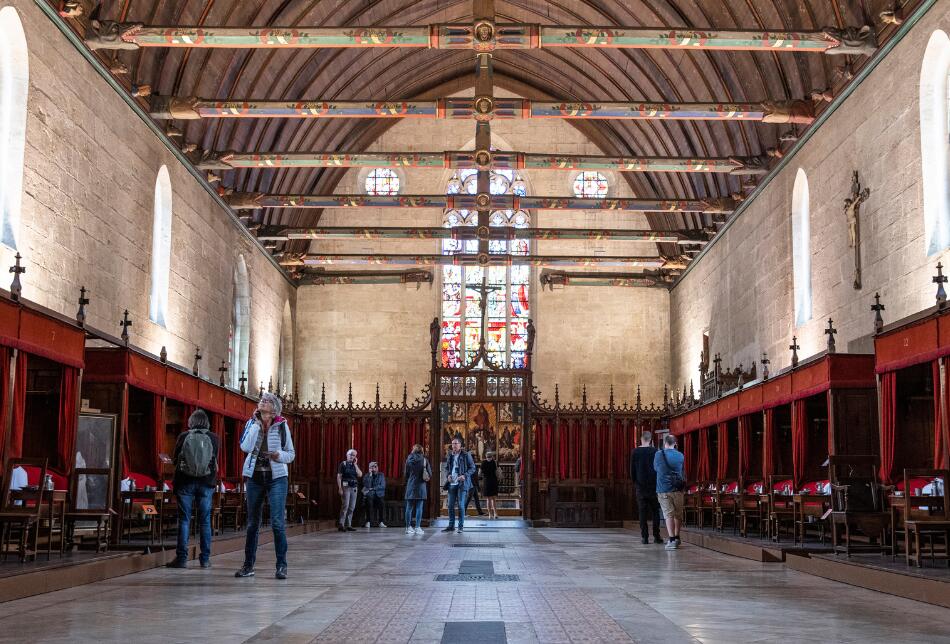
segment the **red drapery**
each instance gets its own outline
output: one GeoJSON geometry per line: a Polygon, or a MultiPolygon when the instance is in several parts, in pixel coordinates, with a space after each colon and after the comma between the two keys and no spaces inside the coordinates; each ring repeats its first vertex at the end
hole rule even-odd
{"type": "Polygon", "coordinates": [[[62,366],[57,443],[60,469],[68,476],[75,465],[75,446],[78,418],[77,397],[78,369],[68,366],[62,366]]]}
{"type": "Polygon", "coordinates": [[[246,459],[246,455],[241,448],[240,444],[243,436],[247,420],[237,420],[235,424],[235,437],[232,455],[234,460],[236,473],[239,477],[243,476],[243,471],[244,463],[246,459]]]}
{"type": "Polygon", "coordinates": [[[27,353],[18,350],[15,368],[15,379],[13,397],[12,424],[11,435],[9,443],[10,450],[7,458],[18,458],[22,457],[27,385],[27,353]]]}
{"type": "Polygon", "coordinates": [[[880,375],[880,405],[881,409],[880,428],[880,451],[881,455],[880,478],[886,485],[892,482],[891,476],[894,463],[895,447],[896,403],[896,372],[885,372],[880,375]]]}
{"type": "Polygon", "coordinates": [[[217,436],[219,441],[218,458],[218,468],[219,478],[225,478],[227,471],[227,453],[225,437],[225,430],[224,417],[219,414],[214,414],[212,421],[212,430],[217,436]]]}
{"type": "Polygon", "coordinates": [[[2,456],[7,442],[6,431],[6,414],[8,399],[8,388],[11,353],[9,348],[4,346],[0,346],[0,456],[2,456]]]}
{"type": "Polygon", "coordinates": [[[740,416],[738,420],[739,442],[739,469],[738,473],[740,480],[745,480],[749,473],[751,447],[750,445],[751,435],[749,423],[750,419],[746,416],[740,416]]]}
{"type": "Polygon", "coordinates": [[[717,429],[717,480],[724,480],[728,477],[729,455],[729,438],[728,423],[723,422],[718,424],[717,429]]]}
{"type": "Polygon", "coordinates": [[[709,467],[709,451],[708,428],[701,428],[698,433],[697,462],[697,466],[696,477],[698,481],[708,481],[710,476],[709,467]]]}
{"type": "Polygon", "coordinates": [[[163,399],[161,395],[153,394],[152,419],[152,437],[154,468],[152,474],[156,481],[161,480],[162,464],[158,455],[165,451],[164,446],[164,438],[165,432],[163,406],[163,399]]]}
{"type": "MultiPolygon", "coordinates": [[[[946,467],[944,456],[942,422],[940,404],[940,360],[935,360],[932,365],[934,400],[933,402],[934,410],[934,469],[940,469],[946,467]]],[[[944,400],[950,401],[947,397],[948,389],[950,389],[950,378],[948,378],[943,395],[944,400]]]]}
{"type": "Polygon", "coordinates": [[[763,446],[762,469],[763,483],[767,483],[771,475],[774,474],[774,446],[773,442],[774,422],[774,409],[770,408],[765,410],[764,416],[763,437],[763,446]]]}
{"type": "Polygon", "coordinates": [[[684,473],[687,479],[691,481],[696,480],[697,476],[696,476],[694,460],[693,442],[694,434],[691,432],[684,435],[683,438],[682,446],[684,457],[684,473]]]}
{"type": "Polygon", "coordinates": [[[558,434],[558,469],[559,479],[567,479],[569,469],[568,458],[570,438],[569,433],[569,423],[565,420],[560,420],[560,426],[557,430],[558,434]]]}
{"type": "Polygon", "coordinates": [[[804,482],[804,478],[808,444],[807,429],[806,399],[794,400],[792,407],[792,441],[793,483],[796,490],[800,490],[804,482]]]}

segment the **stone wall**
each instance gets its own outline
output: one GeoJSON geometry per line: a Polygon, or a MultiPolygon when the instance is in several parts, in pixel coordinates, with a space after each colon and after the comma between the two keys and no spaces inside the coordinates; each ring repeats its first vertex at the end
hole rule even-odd
{"type": "Polygon", "coordinates": [[[922,57],[933,30],[950,25],[950,6],[939,2],[841,105],[766,188],[717,240],[671,293],[672,381],[677,388],[697,378],[703,332],[709,333],[711,352],[723,354],[723,367],[744,363],[746,367],[766,351],[775,370],[789,365],[791,336],[797,335],[803,358],[825,349],[824,329],[830,316],[838,330],[837,349],[871,351],[873,294],[879,292],[886,307],[885,322],[893,321],[932,305],[935,290],[930,278],[938,261],[948,262],[946,251],[928,257],[925,247],[922,202],[918,92],[922,57]],[[813,314],[810,321],[795,327],[791,251],[791,207],[793,182],[800,167],[806,171],[810,189],[813,314]],[[859,170],[861,183],[872,191],[861,211],[863,289],[852,288],[853,255],[843,203],[851,192],[851,171],[859,170]]]}
{"type": "MultiPolygon", "coordinates": [[[[119,335],[122,311],[127,308],[133,321],[132,343],[156,354],[166,346],[170,361],[191,367],[195,346],[203,348],[203,375],[218,379],[217,367],[227,358],[233,291],[232,273],[239,253],[246,258],[251,287],[250,383],[278,377],[278,350],[282,313],[286,301],[293,303],[295,291],[265,255],[241,231],[240,225],[209,195],[31,0],[0,2],[17,8],[28,41],[30,78],[22,207],[17,243],[28,271],[23,280],[23,298],[70,316],[74,314],[81,284],[89,290],[88,325],[119,335]],[[173,188],[172,252],[167,324],[163,327],[148,321],[153,197],[157,172],[166,164],[173,188]]],[[[0,249],[0,267],[12,264],[13,249],[0,249]]]]}
{"type": "MultiPolygon", "coordinates": [[[[348,382],[353,384],[354,399],[372,400],[379,381],[382,400],[401,399],[404,381],[412,397],[428,380],[430,359],[428,333],[429,321],[440,313],[440,270],[435,268],[436,282],[430,286],[319,286],[299,288],[296,360],[303,398],[319,399],[321,383],[327,383],[327,400],[346,399],[348,382]]],[[[659,401],[669,374],[668,322],[670,298],[665,290],[575,286],[541,293],[537,268],[531,278],[531,310],[537,328],[535,379],[545,396],[553,400],[554,383],[559,383],[562,401],[579,400],[585,383],[591,400],[606,402],[612,384],[618,399],[634,400],[636,384],[641,383],[644,402],[659,401]]],[[[561,121],[493,121],[493,143],[497,149],[575,154],[603,154],[575,128],[561,121]]],[[[390,128],[369,149],[391,151],[437,151],[474,148],[474,129],[471,122],[406,120],[390,128]]],[[[374,211],[326,210],[319,224],[323,225],[441,226],[442,210],[380,210],[374,211]]],[[[646,228],[645,217],[636,213],[543,211],[533,214],[532,225],[554,227],[646,228]]],[[[440,253],[440,243],[428,240],[347,240],[314,242],[312,252],[337,252],[440,253]]],[[[639,242],[547,241],[536,244],[537,254],[656,255],[656,244],[639,242]]],[[[452,172],[442,170],[399,169],[403,194],[442,194],[452,172]]],[[[574,173],[558,171],[524,171],[529,195],[571,195],[574,173]]],[[[350,170],[335,192],[362,193],[366,171],[350,170]]],[[[617,173],[608,173],[610,196],[632,196],[628,186],[617,173]]]]}

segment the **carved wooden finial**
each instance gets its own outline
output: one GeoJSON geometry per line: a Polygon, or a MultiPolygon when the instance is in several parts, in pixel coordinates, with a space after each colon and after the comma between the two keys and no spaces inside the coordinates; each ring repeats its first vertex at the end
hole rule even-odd
{"type": "Polygon", "coordinates": [[[669,409],[670,405],[669,404],[669,394],[668,385],[664,383],[663,398],[663,404],[664,408],[669,409]]]}
{"type": "Polygon", "coordinates": [[[199,368],[200,362],[202,358],[200,347],[196,346],[194,357],[193,372],[193,376],[199,376],[199,368]]]}
{"type": "Polygon", "coordinates": [[[375,407],[378,409],[380,406],[380,387],[378,382],[376,383],[375,398],[375,407]]]}
{"type": "Polygon", "coordinates": [[[938,285],[936,296],[936,302],[939,309],[945,307],[947,299],[947,295],[943,285],[949,280],[942,272],[942,263],[937,263],[937,275],[932,278],[932,282],[938,285]]]}
{"type": "Polygon", "coordinates": [[[875,293],[874,297],[875,301],[875,304],[871,305],[871,310],[875,312],[874,323],[874,329],[875,333],[879,333],[883,329],[884,323],[881,312],[886,309],[884,305],[880,303],[880,297],[879,293],[875,293]]]}
{"type": "Polygon", "coordinates": [[[582,387],[582,408],[586,409],[587,405],[587,401],[586,382],[582,387]]]}
{"type": "Polygon", "coordinates": [[[687,387],[685,383],[684,382],[683,388],[682,395],[680,399],[684,403],[687,397],[687,387]]]}
{"type": "Polygon", "coordinates": [[[89,304],[89,300],[85,297],[87,292],[84,286],[81,285],[79,301],[79,308],[76,315],[77,324],[81,327],[83,327],[86,319],[85,305],[89,304]]]}
{"type": "Polygon", "coordinates": [[[407,384],[404,380],[403,401],[403,408],[406,408],[408,405],[408,401],[407,384]]]}
{"type": "Polygon", "coordinates": [[[762,358],[760,361],[763,366],[763,380],[768,380],[769,376],[769,368],[770,360],[768,359],[767,354],[763,351],[762,358]]]}
{"type": "Polygon", "coordinates": [[[273,377],[272,374],[269,378],[267,386],[267,392],[274,392],[273,383],[273,377]]]}
{"type": "Polygon", "coordinates": [[[322,383],[321,388],[321,408],[325,407],[326,405],[325,383],[322,383]]]}
{"type": "Polygon", "coordinates": [[[225,387],[225,375],[228,370],[227,366],[226,361],[222,360],[221,365],[218,370],[220,375],[219,380],[220,386],[225,387]]]}
{"type": "Polygon", "coordinates": [[[559,387],[557,383],[555,385],[555,391],[554,395],[555,405],[556,408],[559,407],[559,387]]]}
{"type": "Polygon", "coordinates": [[[167,350],[164,344],[161,348],[159,356],[160,360],[160,362],[164,364],[167,363],[167,350]]]}
{"type": "Polygon", "coordinates": [[[638,383],[636,391],[636,409],[639,410],[641,409],[641,393],[640,386],[638,383]]]}
{"type": "Polygon", "coordinates": [[[9,268],[9,272],[14,274],[10,289],[11,298],[16,301],[18,301],[22,293],[22,287],[20,277],[20,275],[26,273],[26,268],[20,265],[22,257],[18,251],[15,256],[15,265],[9,268]]]}
{"type": "Polygon", "coordinates": [[[264,396],[263,395],[265,390],[264,387],[264,383],[262,379],[259,384],[259,388],[258,395],[259,398],[264,396]]]}
{"type": "Polygon", "coordinates": [[[744,385],[744,378],[743,363],[740,362],[737,370],[738,372],[738,389],[741,390],[744,385]]]}
{"type": "Polygon", "coordinates": [[[689,392],[689,404],[691,405],[694,403],[695,399],[695,395],[694,384],[692,379],[690,379],[689,392]]]}
{"type": "Polygon", "coordinates": [[[789,348],[792,352],[791,365],[793,367],[797,366],[799,359],[797,352],[801,347],[798,345],[796,336],[793,336],[793,340],[789,348]]]}
{"type": "Polygon", "coordinates": [[[350,381],[348,388],[348,406],[352,408],[353,404],[352,383],[350,381]]]}
{"type": "Polygon", "coordinates": [[[834,336],[838,331],[833,326],[833,322],[832,318],[828,318],[828,326],[824,332],[828,336],[827,345],[827,353],[835,353],[836,349],[836,344],[834,336]]]}
{"type": "Polygon", "coordinates": [[[129,335],[128,328],[132,325],[132,321],[129,318],[129,311],[126,309],[123,314],[123,318],[120,322],[120,326],[122,327],[121,338],[125,346],[129,346],[129,335]]]}
{"type": "Polygon", "coordinates": [[[239,391],[243,396],[246,392],[246,388],[245,384],[248,380],[243,369],[240,374],[239,381],[239,386],[240,384],[239,391]]]}
{"type": "Polygon", "coordinates": [[[609,408],[613,410],[614,404],[614,388],[612,383],[611,382],[609,393],[609,408]]]}

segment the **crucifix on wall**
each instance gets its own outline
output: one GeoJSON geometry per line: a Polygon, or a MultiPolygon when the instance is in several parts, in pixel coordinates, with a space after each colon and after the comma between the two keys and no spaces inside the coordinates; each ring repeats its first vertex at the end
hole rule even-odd
{"type": "Polygon", "coordinates": [[[868,199],[870,192],[869,187],[862,190],[857,171],[854,171],[851,189],[851,195],[846,199],[844,208],[849,228],[849,245],[854,249],[854,261],[853,288],[857,290],[862,288],[860,241],[860,206],[868,199]]]}
{"type": "Polygon", "coordinates": [[[482,282],[480,286],[480,302],[481,324],[480,339],[479,343],[480,349],[484,350],[485,346],[485,340],[487,329],[487,309],[488,293],[503,290],[504,286],[498,285],[488,285],[487,281],[488,269],[486,265],[483,269],[483,275],[482,282]]]}

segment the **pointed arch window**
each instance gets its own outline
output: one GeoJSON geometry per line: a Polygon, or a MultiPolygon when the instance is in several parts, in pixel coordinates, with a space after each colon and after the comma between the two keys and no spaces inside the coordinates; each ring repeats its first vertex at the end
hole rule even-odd
{"type": "Polygon", "coordinates": [[[154,192],[153,209],[153,227],[150,283],[149,319],[162,326],[166,326],[168,301],[172,222],[172,192],[169,174],[166,166],[162,166],[157,174],[154,192]]]}
{"type": "Polygon", "coordinates": [[[950,37],[944,30],[937,30],[931,35],[923,59],[919,87],[919,99],[923,196],[926,253],[930,256],[950,247],[950,154],[950,55],[950,37]]]}
{"type": "Polygon", "coordinates": [[[797,173],[793,188],[792,203],[792,240],[793,262],[793,278],[795,325],[799,326],[810,320],[812,315],[811,261],[810,238],[810,217],[809,188],[806,174],[803,169],[799,169],[797,173]]]}
{"type": "Polygon", "coordinates": [[[602,198],[606,197],[609,187],[607,178],[601,173],[594,171],[583,171],[576,176],[573,185],[573,190],[576,197],[581,198],[602,198]]]}
{"type": "Polygon", "coordinates": [[[367,176],[365,180],[365,190],[367,195],[395,195],[399,193],[400,189],[400,179],[397,173],[391,169],[387,168],[375,168],[367,176]]]}
{"type": "Polygon", "coordinates": [[[11,6],[0,8],[0,242],[16,250],[21,207],[29,78],[27,45],[22,25],[16,10],[11,6]]]}
{"type": "MultiPolygon", "coordinates": [[[[487,283],[494,289],[488,293],[486,323],[486,350],[493,363],[499,366],[508,365],[517,368],[526,366],[527,323],[530,312],[530,266],[444,266],[442,272],[442,312],[441,359],[444,366],[457,367],[471,360],[478,349],[481,335],[480,287],[487,269],[487,283]]],[[[508,170],[492,170],[490,183],[491,193],[526,195],[526,185],[523,179],[508,170]]],[[[490,213],[490,227],[526,228],[530,226],[530,214],[525,211],[500,210],[490,213]]],[[[527,255],[529,251],[528,239],[489,240],[489,252],[493,254],[527,255]]],[[[448,182],[447,193],[477,193],[477,170],[463,170],[448,182]]],[[[477,225],[477,211],[449,210],[444,214],[443,225],[450,228],[477,225]]],[[[445,239],[442,243],[442,254],[478,253],[478,240],[445,239]]]]}
{"type": "Polygon", "coordinates": [[[233,301],[231,317],[231,344],[229,348],[230,360],[230,376],[231,386],[237,390],[240,386],[240,380],[242,373],[248,378],[250,337],[250,290],[247,266],[243,255],[239,255],[234,269],[233,280],[233,301]]]}
{"type": "Polygon", "coordinates": [[[282,318],[280,334],[279,351],[279,394],[284,395],[293,392],[294,352],[294,337],[293,318],[289,301],[285,301],[282,318]]]}

